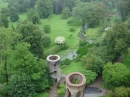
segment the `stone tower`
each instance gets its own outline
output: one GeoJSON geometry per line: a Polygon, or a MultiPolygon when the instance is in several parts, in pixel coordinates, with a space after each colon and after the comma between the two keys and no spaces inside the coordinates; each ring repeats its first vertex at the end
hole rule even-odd
{"type": "Polygon", "coordinates": [[[51,74],[52,72],[51,77],[53,78],[58,82],[59,81],[61,77],[60,70],[60,56],[58,55],[49,55],[47,58],[47,62],[50,72],[51,74]]]}
{"type": "Polygon", "coordinates": [[[86,78],[82,73],[78,72],[74,72],[66,76],[66,92],[65,97],[84,97],[84,91],[86,83],[86,78]]]}

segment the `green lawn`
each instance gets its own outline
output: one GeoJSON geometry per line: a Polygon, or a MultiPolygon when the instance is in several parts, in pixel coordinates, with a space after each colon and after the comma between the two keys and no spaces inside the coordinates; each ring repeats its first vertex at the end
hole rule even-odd
{"type": "Polygon", "coordinates": [[[0,0],[0,11],[1,9],[1,8],[6,7],[7,7],[8,4],[9,3],[2,0],[0,0]]]}
{"type": "Polygon", "coordinates": [[[41,92],[43,93],[39,93],[36,97],[49,97],[48,93],[46,92],[41,92]]]}
{"type": "Polygon", "coordinates": [[[83,69],[84,69],[84,67],[81,62],[72,62],[72,63],[62,70],[63,75],[64,74],[68,74],[73,72],[77,72],[83,69]]]}
{"type": "Polygon", "coordinates": [[[65,37],[66,41],[67,44],[72,48],[76,47],[78,43],[77,35],[79,31],[79,28],[81,27],[77,26],[71,26],[67,24],[68,19],[61,19],[61,15],[56,15],[52,14],[49,21],[49,19],[41,19],[41,23],[40,28],[43,29],[43,26],[47,24],[50,25],[51,29],[51,33],[45,33],[45,35],[47,35],[51,37],[51,41],[52,41],[49,47],[47,47],[46,46],[45,51],[51,50],[49,49],[52,48],[56,47],[55,40],[55,39],[57,36],[61,36],[65,37]],[[72,27],[76,30],[74,32],[70,32],[69,29],[71,27],[72,27]],[[72,33],[72,37],[68,37],[71,35],[72,33]]]}
{"type": "MultiPolygon", "coordinates": [[[[78,44],[78,40],[77,36],[80,29],[80,27],[78,26],[71,26],[67,24],[68,19],[61,19],[61,15],[56,15],[52,14],[49,20],[48,18],[46,19],[41,19],[41,24],[39,26],[41,30],[43,30],[43,26],[47,24],[50,25],[51,29],[51,33],[45,33],[43,34],[51,37],[51,44],[47,47],[44,48],[45,52],[49,52],[57,46],[55,43],[55,38],[58,36],[63,36],[66,40],[66,44],[69,45],[70,48],[75,48],[78,44]],[[76,30],[74,32],[70,32],[69,29],[71,27],[72,27],[76,30]],[[70,38],[69,36],[72,34],[72,35],[70,38]]],[[[20,20],[23,20],[27,18],[26,13],[22,14],[19,14],[20,20]]],[[[17,22],[10,22],[9,25],[10,28],[12,25],[16,28],[17,24],[17,22]]]]}
{"type": "MultiPolygon", "coordinates": [[[[25,20],[27,17],[26,13],[22,14],[19,14],[19,20],[25,20]]],[[[11,22],[10,19],[8,17],[8,19],[10,22],[9,23],[9,27],[12,27],[12,24],[16,29],[17,23],[18,22],[11,22]]]]}

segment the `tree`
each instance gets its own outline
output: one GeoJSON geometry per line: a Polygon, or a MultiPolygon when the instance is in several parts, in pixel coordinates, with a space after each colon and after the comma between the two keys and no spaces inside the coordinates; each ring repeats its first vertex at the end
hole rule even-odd
{"type": "Polygon", "coordinates": [[[50,25],[45,25],[43,28],[45,33],[50,33],[51,32],[51,28],[50,25]]]}
{"type": "Polygon", "coordinates": [[[130,38],[130,33],[128,31],[127,26],[126,28],[125,24],[121,23],[115,23],[117,24],[113,25],[111,29],[107,31],[106,35],[104,39],[104,42],[107,43],[103,46],[106,46],[106,54],[108,57],[109,61],[112,61],[116,59],[122,55],[125,54],[127,54],[128,48],[130,43],[129,36],[130,38]]]}
{"type": "Polygon", "coordinates": [[[23,41],[31,44],[30,49],[31,52],[36,56],[40,58],[43,58],[44,54],[43,47],[43,43],[41,42],[43,34],[37,25],[35,25],[32,23],[26,20],[25,21],[21,21],[18,26],[17,28],[19,33],[22,34],[23,37],[21,41],[23,41]]]}
{"type": "Polygon", "coordinates": [[[89,27],[95,27],[95,26],[100,24],[101,22],[102,24],[105,19],[104,17],[106,17],[108,10],[104,3],[100,2],[92,3],[87,3],[89,2],[85,3],[80,3],[75,6],[77,7],[74,7],[72,13],[73,17],[77,20],[81,20],[82,22],[82,26],[83,28],[86,23],[89,24],[89,27]]]}
{"type": "Polygon", "coordinates": [[[3,7],[2,9],[1,7],[1,13],[6,16],[9,16],[9,9],[7,7],[3,7]]]}
{"type": "Polygon", "coordinates": [[[12,76],[10,80],[9,86],[9,89],[11,89],[11,91],[9,93],[15,97],[34,97],[35,93],[41,91],[45,90],[46,88],[50,87],[51,84],[52,86],[52,79],[51,79],[47,70],[47,67],[44,60],[36,57],[29,51],[30,47],[30,44],[25,43],[23,42],[24,43],[19,43],[14,47],[16,48],[12,51],[12,55],[11,60],[14,61],[10,63],[11,67],[10,68],[12,72],[11,71],[12,76]],[[14,88],[11,87],[13,86],[14,88]]]}
{"type": "Polygon", "coordinates": [[[119,63],[111,64],[113,63],[108,63],[104,66],[103,71],[103,78],[105,82],[104,83],[106,86],[112,89],[116,87],[122,86],[122,85],[126,86],[130,86],[129,79],[130,81],[130,69],[125,66],[124,64],[119,63]]]}
{"type": "Polygon", "coordinates": [[[119,0],[117,3],[117,8],[120,13],[120,18],[121,16],[122,21],[124,21],[128,18],[130,14],[129,9],[130,11],[130,6],[129,8],[130,4],[130,1],[128,0],[119,0]]]}
{"type": "Polygon", "coordinates": [[[40,23],[40,19],[38,15],[38,14],[35,9],[31,8],[27,14],[27,16],[28,20],[29,20],[34,24],[39,24],[40,23]]]}
{"type": "Polygon", "coordinates": [[[19,18],[17,9],[14,7],[13,6],[10,10],[10,19],[13,23],[14,22],[18,21],[19,18]]]}
{"type": "Polygon", "coordinates": [[[51,38],[48,36],[43,36],[42,40],[41,40],[43,44],[45,47],[49,45],[51,42],[51,38]]]}
{"type": "Polygon", "coordinates": [[[0,21],[5,28],[8,28],[8,23],[9,23],[8,19],[6,15],[1,15],[0,17],[0,21]]]}
{"type": "Polygon", "coordinates": [[[61,18],[63,19],[67,19],[68,18],[68,14],[66,10],[66,9],[65,7],[62,11],[62,15],[61,18]]]}
{"type": "Polygon", "coordinates": [[[53,12],[53,7],[51,2],[49,1],[51,0],[37,0],[36,3],[36,9],[41,19],[42,18],[48,18],[53,12]]]}
{"type": "Polygon", "coordinates": [[[13,50],[14,45],[16,45],[21,37],[21,35],[15,32],[14,33],[12,29],[0,28],[0,79],[1,77],[0,82],[1,83],[7,82],[8,84],[10,75],[10,71],[9,67],[10,69],[9,64],[10,62],[9,61],[11,53],[12,48],[13,50]],[[1,81],[2,80],[4,81],[1,81]]]}
{"type": "Polygon", "coordinates": [[[35,97],[36,93],[34,87],[34,86],[31,82],[31,78],[26,75],[23,75],[21,76],[17,74],[15,76],[14,75],[12,79],[11,77],[11,79],[8,86],[9,92],[8,90],[9,95],[12,95],[14,97],[35,97]]]}

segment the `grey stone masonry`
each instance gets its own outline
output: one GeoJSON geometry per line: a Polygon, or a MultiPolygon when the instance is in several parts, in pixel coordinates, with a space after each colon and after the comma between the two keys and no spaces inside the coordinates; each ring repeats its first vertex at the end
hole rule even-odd
{"type": "Polygon", "coordinates": [[[53,78],[58,82],[59,81],[61,77],[60,68],[60,56],[58,55],[50,55],[47,57],[47,61],[48,67],[50,71],[51,74],[52,72],[51,77],[53,78]]]}

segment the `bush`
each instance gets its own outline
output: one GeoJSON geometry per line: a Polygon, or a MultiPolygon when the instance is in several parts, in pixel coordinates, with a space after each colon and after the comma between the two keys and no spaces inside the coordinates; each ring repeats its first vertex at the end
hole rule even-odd
{"type": "Polygon", "coordinates": [[[1,87],[0,85],[0,93],[3,97],[4,96],[7,94],[7,83],[4,83],[4,85],[3,83],[1,87]]]}
{"type": "Polygon", "coordinates": [[[80,40],[79,43],[80,46],[85,46],[89,44],[88,42],[84,40],[80,40]]]}
{"type": "Polygon", "coordinates": [[[123,87],[118,87],[114,89],[114,97],[130,97],[128,96],[128,92],[127,88],[123,87]]]}
{"type": "Polygon", "coordinates": [[[80,72],[84,74],[87,80],[86,83],[86,85],[88,85],[94,82],[97,76],[98,75],[94,72],[90,70],[81,70],[80,72]]]}
{"type": "Polygon", "coordinates": [[[43,28],[45,33],[50,33],[51,31],[51,27],[49,25],[45,25],[43,28]]]}
{"type": "Polygon", "coordinates": [[[71,60],[67,58],[61,61],[61,66],[64,65],[69,65],[71,62],[71,60]]]}
{"type": "Polygon", "coordinates": [[[42,41],[42,42],[45,47],[49,45],[51,43],[51,39],[50,36],[43,36],[42,41]]]}
{"type": "Polygon", "coordinates": [[[130,79],[130,69],[125,66],[124,64],[119,63],[111,64],[113,63],[108,63],[104,66],[103,71],[103,75],[102,73],[103,77],[104,81],[105,81],[104,85],[109,88],[112,89],[116,88],[114,87],[119,87],[123,85],[126,86],[130,86],[130,81],[129,83],[130,79]]]}
{"type": "Polygon", "coordinates": [[[59,36],[55,38],[55,43],[60,44],[64,44],[65,42],[65,38],[61,36],[59,36]]]}
{"type": "Polygon", "coordinates": [[[83,57],[82,56],[87,54],[89,50],[88,47],[79,47],[76,53],[79,54],[79,57],[83,57]]]}
{"type": "Polygon", "coordinates": [[[75,30],[72,26],[69,30],[69,31],[74,32],[75,30]]]}
{"type": "Polygon", "coordinates": [[[58,97],[64,97],[64,96],[66,92],[66,86],[64,84],[60,84],[58,87],[58,97]]]}
{"type": "Polygon", "coordinates": [[[68,25],[72,25],[73,24],[73,20],[68,20],[67,23],[68,25]]]}
{"type": "Polygon", "coordinates": [[[64,44],[62,44],[58,45],[60,49],[60,50],[64,50],[68,49],[68,44],[67,46],[65,42],[64,44]]]}

